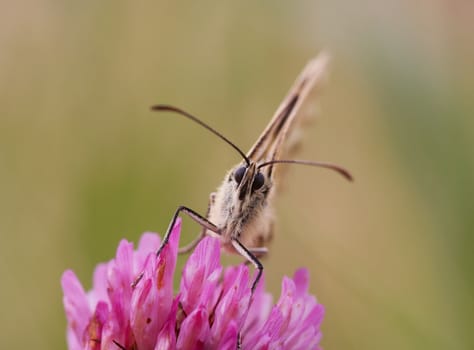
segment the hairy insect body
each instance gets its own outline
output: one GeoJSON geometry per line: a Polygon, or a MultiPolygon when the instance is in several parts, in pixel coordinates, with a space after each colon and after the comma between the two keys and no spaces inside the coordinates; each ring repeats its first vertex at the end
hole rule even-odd
{"type": "MultiPolygon", "coordinates": [[[[259,172],[255,163],[251,163],[248,167],[240,183],[236,181],[235,176],[236,172],[245,165],[239,165],[229,171],[221,185],[215,193],[214,201],[210,203],[208,220],[216,225],[220,232],[219,238],[221,238],[223,249],[229,252],[235,252],[234,246],[231,243],[232,239],[238,238],[249,250],[254,250],[264,248],[264,244],[268,242],[271,235],[270,231],[273,221],[273,211],[269,203],[269,197],[271,193],[272,184],[270,179],[266,178],[262,186],[257,189],[253,189],[256,175],[259,172]]],[[[216,234],[209,230],[205,233],[216,236],[216,234]]]]}

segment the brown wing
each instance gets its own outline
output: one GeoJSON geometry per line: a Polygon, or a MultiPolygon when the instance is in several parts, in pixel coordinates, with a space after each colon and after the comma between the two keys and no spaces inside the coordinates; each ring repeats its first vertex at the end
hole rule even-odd
{"type": "MultiPolygon", "coordinates": [[[[247,155],[250,160],[256,162],[260,163],[276,159],[282,159],[289,156],[291,152],[297,145],[301,131],[301,125],[306,119],[312,115],[310,106],[308,96],[313,92],[317,93],[324,79],[329,60],[329,55],[323,52],[309,62],[297,78],[294,84],[283,101],[280,105],[272,119],[247,155]]],[[[273,168],[271,165],[264,168],[268,175],[271,176],[273,168]]]]}

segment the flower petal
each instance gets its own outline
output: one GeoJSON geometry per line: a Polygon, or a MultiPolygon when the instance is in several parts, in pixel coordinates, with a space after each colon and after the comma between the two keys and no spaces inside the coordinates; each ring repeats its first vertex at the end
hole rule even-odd
{"type": "Polygon", "coordinates": [[[150,349],[154,347],[156,340],[156,335],[165,322],[172,305],[173,295],[173,279],[176,263],[180,232],[180,221],[178,221],[172,231],[168,243],[163,249],[157,258],[154,252],[149,254],[143,273],[143,276],[136,286],[133,292],[130,319],[132,329],[136,339],[136,343],[139,349],[150,349]]]}
{"type": "Polygon", "coordinates": [[[177,341],[177,348],[182,350],[203,349],[205,344],[209,337],[209,332],[210,332],[208,320],[208,314],[206,309],[203,305],[194,310],[191,314],[186,317],[181,326],[177,341]]]}
{"type": "Polygon", "coordinates": [[[227,269],[224,278],[222,297],[215,309],[215,319],[211,329],[211,346],[218,348],[217,344],[221,343],[222,335],[229,332],[229,327],[235,327],[240,330],[243,324],[248,309],[251,293],[249,282],[249,272],[248,267],[243,264],[237,267],[232,267],[227,269]]]}
{"type": "Polygon", "coordinates": [[[107,293],[108,284],[107,279],[108,263],[103,263],[97,265],[94,271],[93,278],[93,286],[92,290],[88,293],[88,297],[89,303],[92,309],[96,307],[99,301],[108,301],[108,297],[107,293]]]}
{"type": "Polygon", "coordinates": [[[157,337],[156,344],[153,350],[172,350],[176,349],[176,335],[175,331],[176,323],[177,309],[178,311],[179,295],[174,301],[166,321],[163,327],[159,333],[157,337]]]}
{"type": "Polygon", "coordinates": [[[93,315],[90,320],[85,333],[85,341],[87,350],[101,350],[102,334],[102,330],[108,316],[108,305],[104,302],[99,302],[93,315]]]}
{"type": "Polygon", "coordinates": [[[233,350],[237,348],[239,334],[238,333],[238,327],[237,323],[233,320],[231,320],[227,325],[227,326],[224,332],[219,340],[218,344],[216,347],[212,347],[212,349],[233,350]]]}
{"type": "Polygon", "coordinates": [[[68,322],[68,327],[72,332],[67,331],[69,335],[68,338],[70,344],[83,344],[82,339],[85,330],[92,314],[85,291],[73,271],[67,270],[62,274],[61,283],[64,295],[63,302],[68,322]]]}
{"type": "Polygon", "coordinates": [[[181,303],[186,314],[190,314],[200,305],[204,305],[208,313],[211,313],[220,294],[219,278],[221,274],[222,268],[220,264],[220,243],[217,238],[209,237],[205,237],[198,245],[189,258],[183,271],[180,290],[182,294],[181,303]]]}
{"type": "Polygon", "coordinates": [[[256,332],[252,338],[244,337],[244,348],[253,349],[270,349],[277,346],[276,342],[281,338],[279,337],[283,323],[283,317],[281,311],[275,306],[269,316],[266,322],[263,327],[256,332]],[[272,344],[272,347],[269,346],[272,344]]]}
{"type": "Polygon", "coordinates": [[[308,293],[309,283],[309,273],[307,269],[303,268],[297,270],[294,274],[293,280],[296,288],[295,293],[296,291],[296,297],[301,297],[307,294],[308,293]]]}
{"type": "Polygon", "coordinates": [[[141,236],[134,258],[134,272],[136,275],[142,272],[145,265],[145,261],[149,254],[157,252],[159,248],[160,244],[160,238],[157,233],[150,232],[146,232],[141,236]]]}

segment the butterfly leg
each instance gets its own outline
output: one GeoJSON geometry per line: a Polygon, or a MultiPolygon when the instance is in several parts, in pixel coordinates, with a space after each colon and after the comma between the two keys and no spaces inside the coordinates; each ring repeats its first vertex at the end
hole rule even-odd
{"type": "Polygon", "coordinates": [[[268,253],[268,248],[266,247],[251,247],[253,248],[248,248],[249,251],[258,257],[265,255],[268,253]]]}
{"type": "MultiPolygon", "coordinates": [[[[178,254],[184,254],[189,252],[193,250],[197,245],[205,236],[206,232],[206,229],[203,225],[200,234],[190,243],[178,249],[178,254]]],[[[214,192],[210,194],[206,216],[207,218],[209,215],[210,209],[213,204],[214,204],[215,198],[215,194],[214,192]]]]}
{"type": "Polygon", "coordinates": [[[178,249],[178,254],[185,254],[193,250],[198,244],[205,236],[206,229],[203,228],[197,237],[190,243],[178,249]]]}
{"type": "Polygon", "coordinates": [[[187,207],[183,206],[179,206],[174,215],[168,227],[167,231],[159,249],[156,254],[158,257],[162,250],[166,246],[168,242],[173,228],[180,213],[182,212],[188,215],[192,219],[196,222],[201,225],[204,231],[207,229],[216,233],[220,234],[220,229],[204,217],[199,214],[193,210],[187,207]]]}
{"type": "Polygon", "coordinates": [[[256,256],[247,248],[236,238],[232,238],[232,244],[237,251],[245,258],[251,263],[254,265],[257,271],[257,275],[252,285],[251,289],[252,293],[253,293],[261,277],[263,270],[263,266],[256,256]]]}
{"type": "MultiPolygon", "coordinates": [[[[185,213],[192,219],[203,227],[204,231],[207,229],[216,233],[220,234],[219,228],[202,216],[193,210],[187,207],[183,206],[179,206],[174,215],[169,225],[163,240],[155,256],[159,256],[161,252],[168,243],[171,235],[172,230],[176,223],[178,217],[181,212],[185,213]]],[[[134,289],[143,277],[144,272],[141,272],[134,280],[130,286],[134,289]]]]}
{"type": "MultiPolygon", "coordinates": [[[[232,238],[232,244],[237,251],[251,263],[256,267],[257,275],[251,287],[252,296],[263,272],[263,266],[256,256],[252,253],[250,249],[246,248],[237,238],[232,238]]],[[[237,338],[237,350],[242,350],[242,339],[240,331],[237,338]]],[[[251,303],[253,298],[252,298],[250,302],[251,303]]]]}
{"type": "MultiPolygon", "coordinates": [[[[254,247],[252,248],[248,248],[249,251],[258,259],[265,256],[267,253],[268,255],[268,248],[266,247],[254,247]]],[[[249,260],[246,260],[244,263],[247,265],[249,265],[253,263],[249,260]]]]}

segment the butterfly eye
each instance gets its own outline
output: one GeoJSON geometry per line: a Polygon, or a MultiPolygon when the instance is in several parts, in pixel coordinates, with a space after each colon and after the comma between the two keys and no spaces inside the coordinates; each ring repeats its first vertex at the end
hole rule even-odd
{"type": "Polygon", "coordinates": [[[252,191],[254,191],[261,188],[263,185],[265,181],[265,179],[262,173],[258,172],[260,173],[257,173],[254,179],[252,186],[252,191]]]}
{"type": "Polygon", "coordinates": [[[246,170],[246,167],[241,167],[237,169],[234,174],[234,178],[237,183],[240,184],[240,182],[241,182],[246,170]]]}

